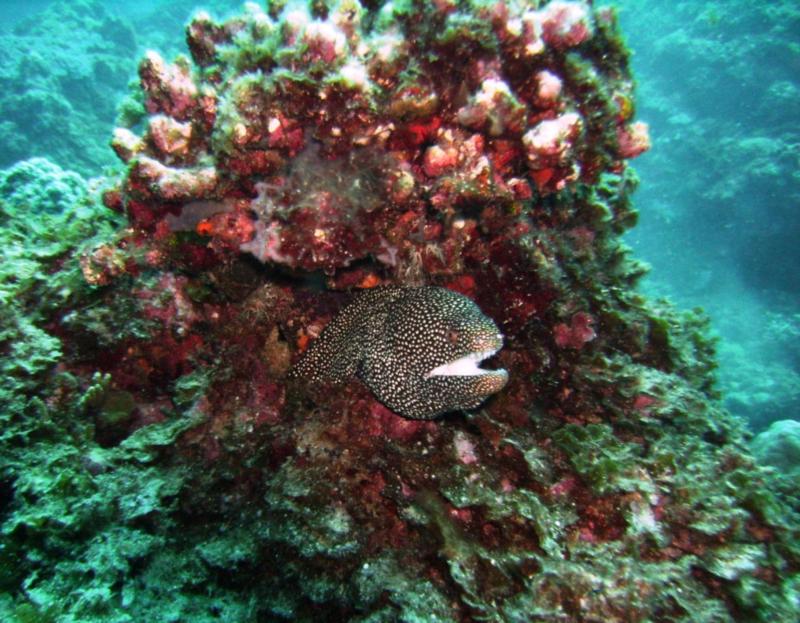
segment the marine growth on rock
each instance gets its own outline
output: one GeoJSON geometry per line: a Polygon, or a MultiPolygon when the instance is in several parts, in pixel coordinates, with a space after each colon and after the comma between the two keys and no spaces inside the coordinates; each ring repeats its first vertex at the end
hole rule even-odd
{"type": "MultiPolygon", "coordinates": [[[[619,239],[637,220],[630,198],[637,181],[627,161],[648,147],[646,126],[635,119],[634,86],[614,10],[576,1],[340,2],[246,4],[243,13],[221,22],[201,11],[186,28],[190,56],[169,62],[150,50],[138,66],[146,116],[141,125],[116,129],[112,144],[126,168],[102,199],[126,224],[52,265],[85,278],[59,311],[43,314],[41,327],[64,352],[56,368],[37,368],[42,388],[23,419],[25,439],[63,431],[56,459],[14,451],[10,512],[2,530],[13,538],[14,569],[3,582],[20,588],[14,604],[69,620],[392,621],[790,621],[798,609],[797,499],[756,466],[744,446],[741,426],[720,408],[713,387],[713,347],[704,318],[646,301],[635,288],[644,270],[619,239]],[[46,506],[35,473],[60,472],[63,505],[46,506]],[[66,550],[75,563],[53,563],[66,550]],[[487,371],[475,366],[491,354],[487,371]]],[[[22,405],[31,393],[32,380],[17,390],[22,405]]]]}

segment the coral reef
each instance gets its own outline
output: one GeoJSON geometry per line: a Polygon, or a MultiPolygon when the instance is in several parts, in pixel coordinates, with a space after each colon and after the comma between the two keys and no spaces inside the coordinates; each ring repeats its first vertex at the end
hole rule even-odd
{"type": "MultiPolygon", "coordinates": [[[[32,279],[3,278],[3,292],[20,300],[2,335],[13,407],[2,416],[0,613],[8,620],[109,621],[750,621],[793,620],[800,608],[800,501],[748,454],[741,425],[720,408],[713,386],[713,346],[704,317],[648,302],[635,289],[644,270],[619,239],[637,220],[630,200],[637,181],[626,160],[647,147],[646,127],[634,120],[633,83],[614,11],[581,2],[340,2],[246,5],[244,13],[222,22],[199,12],[186,28],[190,55],[169,62],[151,50],[139,64],[145,122],[116,130],[112,144],[127,170],[102,193],[105,213],[80,183],[59,224],[92,240],[64,234],[49,252],[43,232],[19,256],[30,263],[32,279]],[[339,387],[293,379],[287,372],[359,290],[391,285],[444,287],[473,299],[504,335],[505,345],[489,366],[509,370],[508,385],[478,408],[423,422],[394,414],[357,381],[339,387]]],[[[0,216],[26,228],[25,205],[3,206],[0,216]]],[[[40,162],[41,175],[59,176],[40,162]]]]}

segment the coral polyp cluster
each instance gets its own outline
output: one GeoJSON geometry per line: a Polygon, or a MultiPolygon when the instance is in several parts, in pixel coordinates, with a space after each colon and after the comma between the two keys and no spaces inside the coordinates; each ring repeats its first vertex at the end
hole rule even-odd
{"type": "MultiPolygon", "coordinates": [[[[243,14],[220,22],[201,12],[186,27],[190,56],[170,63],[149,51],[139,66],[145,114],[140,125],[116,129],[112,143],[127,169],[103,194],[104,204],[126,219],[125,227],[48,266],[58,284],[62,270],[83,277],[40,322],[49,348],[64,351],[58,366],[36,371],[49,384],[32,399],[32,379],[18,386],[26,439],[45,438],[57,429],[66,441],[39,462],[24,462],[11,443],[6,531],[15,546],[2,552],[4,586],[16,586],[30,619],[45,612],[65,620],[398,621],[791,621],[798,608],[798,503],[792,490],[758,467],[744,448],[742,428],[720,408],[713,387],[713,349],[704,318],[648,302],[635,289],[644,270],[619,239],[637,220],[629,198],[637,182],[626,161],[648,147],[646,125],[634,119],[633,82],[613,11],[582,2],[363,2],[332,2],[247,4],[243,14]],[[503,333],[504,347],[487,362],[501,383],[440,407],[431,403],[449,396],[413,394],[412,420],[390,410],[400,370],[423,370],[430,381],[452,361],[430,359],[425,306],[401,313],[396,326],[379,320],[384,292],[436,292],[447,300],[472,300],[487,318],[475,324],[492,330],[478,347],[435,325],[457,359],[493,354],[503,333]],[[353,374],[373,383],[365,360],[377,350],[388,373],[374,385],[382,403],[353,374]],[[48,505],[41,474],[59,473],[58,504],[48,505]],[[335,387],[318,356],[327,353],[348,379],[335,387]],[[373,346],[396,335],[391,349],[373,346]],[[49,515],[68,527],[52,530],[49,515]]],[[[4,333],[27,345],[26,332],[11,327],[4,333]]]]}

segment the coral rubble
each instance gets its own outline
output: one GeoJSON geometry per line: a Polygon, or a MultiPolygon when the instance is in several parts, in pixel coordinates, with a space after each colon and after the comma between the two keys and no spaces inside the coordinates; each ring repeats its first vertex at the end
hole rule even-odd
{"type": "MultiPolygon", "coordinates": [[[[52,283],[12,285],[30,297],[61,292],[60,306],[45,306],[35,319],[45,353],[29,370],[6,371],[21,384],[7,390],[17,405],[4,423],[2,584],[9,592],[0,609],[19,618],[76,621],[344,621],[790,621],[800,606],[797,500],[754,463],[739,425],[719,407],[713,388],[713,348],[703,318],[647,303],[634,289],[643,270],[618,239],[637,219],[629,198],[637,182],[626,161],[649,145],[644,124],[634,121],[633,84],[613,11],[581,2],[340,2],[246,5],[244,13],[222,23],[200,12],[186,28],[191,57],[169,62],[149,51],[139,66],[147,123],[114,132],[113,146],[128,169],[103,195],[104,204],[128,222],[75,252],[41,258],[55,277],[52,283]],[[391,413],[357,380],[338,387],[289,379],[288,370],[356,291],[382,285],[435,285],[465,294],[496,322],[506,339],[495,366],[509,370],[508,385],[478,409],[425,422],[391,413]],[[70,297],[56,287],[64,275],[84,277],[70,297]]],[[[25,337],[6,330],[3,348],[15,348],[25,337]]]]}

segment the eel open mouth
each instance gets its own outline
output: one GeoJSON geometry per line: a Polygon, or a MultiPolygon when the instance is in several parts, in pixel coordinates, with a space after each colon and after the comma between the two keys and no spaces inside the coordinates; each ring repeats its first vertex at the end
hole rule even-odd
{"type": "Polygon", "coordinates": [[[472,376],[495,375],[502,375],[507,378],[507,372],[503,369],[495,370],[485,369],[478,366],[484,360],[492,356],[501,348],[500,347],[490,350],[474,351],[447,363],[438,366],[428,372],[425,376],[426,379],[435,376],[472,376]]]}

